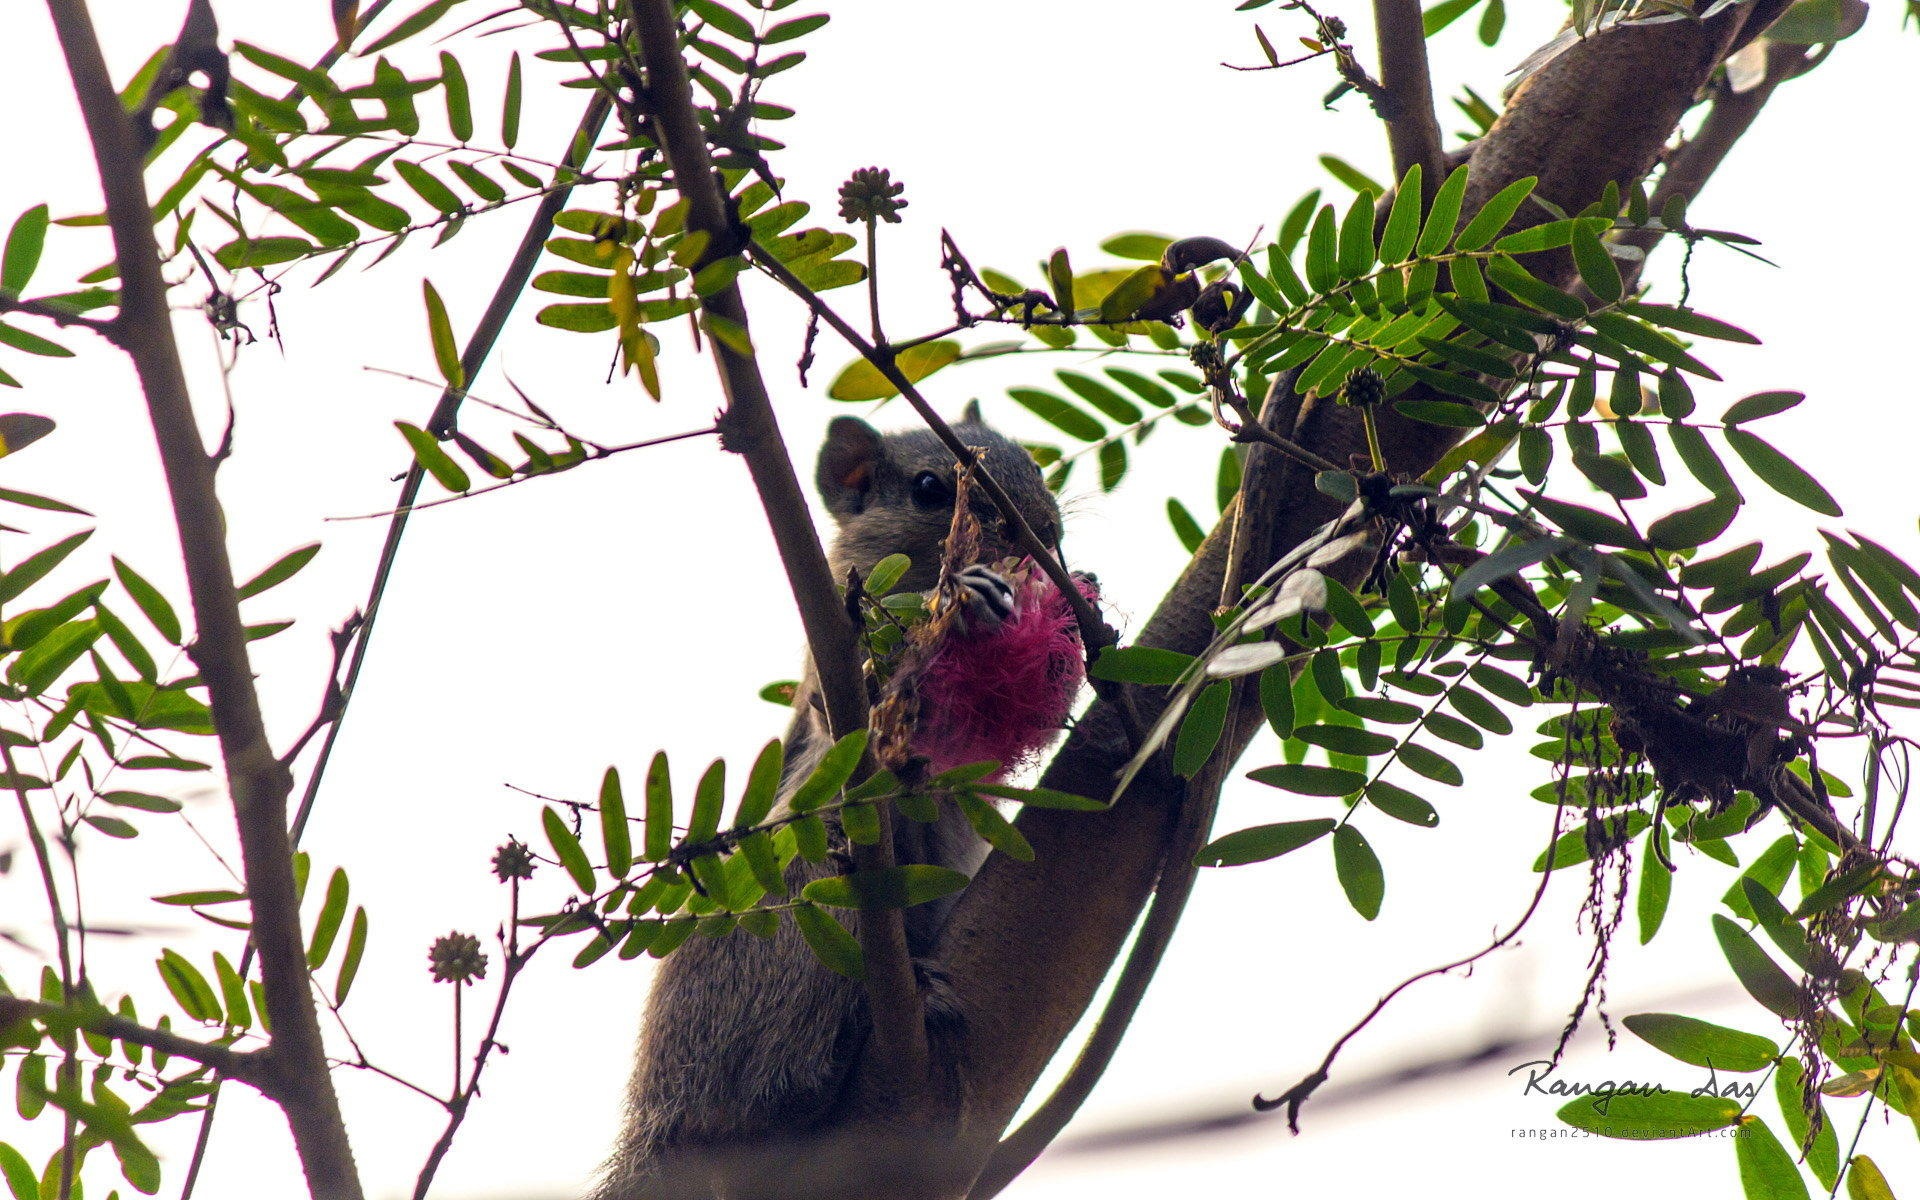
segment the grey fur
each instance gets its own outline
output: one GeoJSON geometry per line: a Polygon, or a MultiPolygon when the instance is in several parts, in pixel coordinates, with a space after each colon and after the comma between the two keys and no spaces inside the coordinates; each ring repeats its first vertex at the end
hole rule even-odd
{"type": "MultiPolygon", "coordinates": [[[[647,1003],[623,1134],[593,1200],[670,1200],[785,1196],[792,1178],[783,1165],[804,1150],[808,1134],[832,1119],[847,1072],[866,1037],[865,995],[860,985],[821,966],[789,920],[769,940],[738,932],[717,939],[694,937],[663,961],[647,1003]]],[[[913,563],[900,588],[924,590],[935,583],[951,505],[932,511],[913,502],[914,477],[931,470],[950,482],[955,463],[933,433],[923,429],[883,436],[855,417],[831,421],[816,475],[821,496],[840,527],[829,558],[838,579],[852,567],[863,574],[889,553],[906,553],[913,563]]],[[[1027,451],[980,422],[975,404],[955,430],[968,445],[986,450],[987,467],[1016,500],[1030,525],[1049,543],[1058,539],[1059,511],[1027,451]]],[[[908,940],[926,990],[929,1042],[936,1063],[952,1064],[951,1036],[959,1020],[936,964],[924,959],[950,906],[931,903],[906,910],[908,940]]],[[[961,814],[949,806],[934,825],[896,820],[897,861],[943,865],[972,872],[986,851],[961,814]]],[[[787,740],[787,790],[810,772],[827,746],[824,724],[811,705],[813,671],[809,664],[787,740]]],[[[974,504],[982,519],[982,559],[990,562],[1016,552],[990,500],[976,490],[974,504]]],[[[819,865],[796,859],[785,873],[790,893],[838,869],[832,857],[819,865]]]]}

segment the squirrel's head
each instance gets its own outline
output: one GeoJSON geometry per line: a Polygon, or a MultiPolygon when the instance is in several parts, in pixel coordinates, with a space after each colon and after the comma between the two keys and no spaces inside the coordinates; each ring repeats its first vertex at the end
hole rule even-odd
{"type": "MultiPolygon", "coordinates": [[[[913,561],[911,569],[898,586],[903,590],[924,590],[935,585],[942,547],[952,520],[956,464],[950,450],[927,428],[884,434],[856,417],[837,417],[829,424],[816,475],[820,495],[841,529],[830,556],[837,577],[851,567],[865,573],[888,554],[903,553],[913,561]]],[[[984,465],[1015,501],[1029,525],[1044,542],[1056,547],[1060,534],[1060,511],[1028,451],[983,423],[976,403],[969,403],[953,431],[968,445],[984,451],[984,465]]],[[[1019,552],[992,499],[980,488],[971,491],[971,506],[981,523],[981,561],[993,561],[1019,552]]]]}

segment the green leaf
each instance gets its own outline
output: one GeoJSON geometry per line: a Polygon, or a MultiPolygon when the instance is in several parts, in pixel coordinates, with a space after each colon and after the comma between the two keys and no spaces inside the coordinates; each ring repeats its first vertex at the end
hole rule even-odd
{"type": "Polygon", "coordinates": [[[789,800],[789,807],[795,812],[809,812],[834,798],[858,767],[866,748],[869,731],[860,729],[846,735],[826,751],[818,765],[789,800]]]}
{"type": "Polygon", "coordinates": [[[1319,746],[1335,753],[1364,757],[1389,753],[1397,744],[1393,737],[1374,731],[1349,725],[1323,724],[1310,724],[1294,729],[1293,736],[1309,744],[1319,746]]]}
{"type": "Polygon", "coordinates": [[[510,150],[516,146],[522,106],[522,70],[518,50],[512,52],[504,93],[501,123],[501,139],[504,147],[510,150]]]}
{"type": "Polygon", "coordinates": [[[1295,713],[1290,669],[1284,664],[1276,664],[1261,672],[1259,678],[1259,697],[1266,720],[1277,736],[1283,739],[1291,736],[1295,723],[1295,713]]]}
{"type": "Polygon", "coordinates": [[[369,921],[364,907],[356,907],[341,961],[337,972],[334,993],[336,1005],[344,1003],[358,972],[368,937],[369,921]]]}
{"type": "MultiPolygon", "coordinates": [[[[1400,762],[1421,776],[1449,786],[1461,786],[1464,780],[1459,768],[1452,762],[1436,752],[1416,743],[1409,742],[1402,745],[1399,755],[1400,762]]],[[[1430,716],[1429,725],[1433,722],[1430,716]]]]}
{"type": "Polygon", "coordinates": [[[823,964],[841,975],[857,980],[864,978],[864,960],[858,941],[832,916],[811,903],[802,903],[792,910],[796,925],[808,945],[823,964]]]}
{"type": "Polygon", "coordinates": [[[1442,0],[1423,12],[1423,30],[1426,37],[1430,38],[1473,8],[1481,0],[1442,0]]]}
{"type": "Polygon", "coordinates": [[[1140,421],[1144,415],[1140,408],[1117,392],[1096,380],[1072,371],[1062,370],[1056,372],[1056,377],[1073,392],[1111,420],[1121,424],[1131,424],[1140,421]]]}
{"type": "Polygon", "coordinates": [[[7,236],[4,249],[0,254],[0,291],[17,297],[23,293],[40,261],[49,222],[49,205],[40,204],[28,210],[16,219],[7,236]]]}
{"type": "Polygon", "coordinates": [[[1779,1047],[1767,1038],[1684,1016],[1664,1013],[1645,1013],[1626,1016],[1624,1022],[1628,1029],[1657,1049],[1682,1062],[1719,1071],[1749,1072],[1762,1070],[1771,1065],[1780,1053],[1779,1047]]]}
{"type": "Polygon", "coordinates": [[[734,829],[750,828],[764,821],[776,802],[779,785],[784,766],[784,747],[778,739],[773,739],[763,748],[753,764],[737,810],[734,829]]]}
{"type": "Polygon", "coordinates": [[[262,593],[289,579],[296,574],[318,554],[321,548],[321,543],[313,543],[288,553],[242,585],[237,588],[237,597],[243,600],[262,593]]]}
{"type": "Polygon", "coordinates": [[[703,774],[696,787],[694,803],[688,822],[686,842],[699,843],[709,841],[717,834],[723,810],[725,785],[725,761],[716,759],[703,774]]]}
{"type": "Polygon", "coordinates": [[[1454,170],[1436,193],[1420,235],[1416,249],[1420,256],[1435,256],[1445,250],[1454,233],[1469,180],[1468,166],[1462,165],[1454,170]]]}
{"type": "Polygon", "coordinates": [[[1758,1118],[1750,1116],[1742,1119],[1740,1133],[1734,1140],[1740,1175],[1746,1200],[1808,1200],[1809,1193],[1793,1157],[1766,1124],[1758,1118]]]}
{"type": "Polygon", "coordinates": [[[408,422],[396,421],[395,425],[411,447],[419,464],[434,477],[439,484],[450,492],[463,493],[471,488],[471,480],[466,471],[446,452],[432,435],[408,422]]]}
{"type": "Polygon", "coordinates": [[[804,900],[835,907],[861,909],[898,909],[933,901],[958,892],[967,886],[971,878],[962,872],[934,865],[908,864],[881,869],[831,876],[808,883],[801,893],[804,900]]]}
{"type": "Polygon", "coordinates": [[[1350,825],[1342,825],[1334,831],[1333,846],[1336,874],[1344,892],[1355,910],[1368,921],[1374,920],[1379,913],[1384,893],[1384,879],[1382,867],[1377,856],[1358,829],[1350,825]]]}
{"type": "Polygon", "coordinates": [[[1216,839],[1198,853],[1194,864],[1205,867],[1231,866],[1267,860],[1293,851],[1331,833],[1337,824],[1334,820],[1322,818],[1310,820],[1264,825],[1234,832],[1216,839]]]}
{"type": "Polygon", "coordinates": [[[188,1015],[202,1021],[215,1022],[222,1020],[222,1012],[216,995],[202,973],[181,955],[170,949],[163,949],[161,959],[156,963],[164,983],[175,1000],[188,1015]]]}
{"type": "Polygon", "coordinates": [[[1338,267],[1338,245],[1332,206],[1328,205],[1322,207],[1315,216],[1309,232],[1305,271],[1308,283],[1314,292],[1324,294],[1336,288],[1340,282],[1338,267]]]}
{"type": "Polygon", "coordinates": [[[1737,501],[1741,499],[1741,494],[1703,433],[1695,427],[1676,423],[1668,426],[1668,433],[1673,446],[1695,479],[1717,496],[1727,497],[1737,501]]]}
{"type": "Polygon", "coordinates": [[[628,824],[625,804],[617,767],[609,766],[604,773],[599,795],[599,811],[602,828],[602,837],[609,873],[616,878],[624,878],[632,864],[631,834],[628,824]]]}
{"type": "Polygon", "coordinates": [[[1370,192],[1377,196],[1384,191],[1382,185],[1365,173],[1339,157],[1329,154],[1319,155],[1319,163],[1339,181],[1355,191],[1362,193],[1370,192]]]}
{"type": "Polygon", "coordinates": [[[1508,716],[1486,697],[1463,685],[1457,685],[1448,692],[1447,700],[1460,714],[1487,731],[1503,736],[1512,733],[1513,726],[1508,716]]]}
{"type": "Polygon", "coordinates": [[[215,260],[229,270],[236,271],[279,264],[303,257],[316,251],[314,245],[305,238],[290,236],[275,236],[255,238],[238,238],[221,246],[214,251],[215,260]]]}
{"type": "Polygon", "coordinates": [[[994,849],[1020,862],[1032,862],[1035,857],[1035,851],[1024,835],[992,804],[966,792],[956,792],[954,798],[976,833],[994,849]]]}
{"type": "Polygon", "coordinates": [[[447,110],[449,129],[456,141],[465,143],[471,140],[474,129],[469,91],[464,72],[455,56],[443,51],[439,56],[441,71],[441,84],[447,110]]]}
{"type": "Polygon", "coordinates": [[[1674,512],[1655,520],[1648,529],[1648,540],[1656,548],[1667,550],[1687,549],[1707,544],[1721,536],[1730,525],[1740,506],[1735,497],[1717,496],[1707,502],[1674,512]]]}
{"type": "Polygon", "coordinates": [[[1435,827],[1439,822],[1439,814],[1429,802],[1408,790],[1382,780],[1375,780],[1367,785],[1365,792],[1366,798],[1376,809],[1393,818],[1424,828],[1435,827]]]}
{"type": "MultiPolygon", "coordinates": [[[[1479,428],[1486,424],[1485,416],[1468,405],[1453,402],[1405,399],[1394,401],[1394,410],[1401,415],[1431,425],[1454,428],[1479,428]]],[[[1420,371],[1420,376],[1426,381],[1442,390],[1454,393],[1464,387],[1470,387],[1477,395],[1462,398],[1483,399],[1477,393],[1483,389],[1473,381],[1439,371],[1420,371]]]]}
{"type": "MultiPolygon", "coordinates": [[[[1491,197],[1454,240],[1455,249],[1462,251],[1480,250],[1502,231],[1537,183],[1537,179],[1530,176],[1516,180],[1491,197]]],[[[1439,204],[1436,198],[1435,211],[1439,212],[1439,204]]]]}
{"type": "Polygon", "coordinates": [[[1559,554],[1576,544],[1572,539],[1561,537],[1547,537],[1509,543],[1471,565],[1455,579],[1449,594],[1463,600],[1498,579],[1519,573],[1559,554]]]}
{"type": "Polygon", "coordinates": [[[1775,1076],[1775,1094],[1788,1130],[1790,1144],[1797,1148],[1808,1147],[1804,1159],[1824,1188],[1832,1191],[1838,1183],[1839,1165],[1838,1141],[1831,1118],[1816,1097],[1813,1116],[1819,1119],[1820,1129],[1816,1135],[1812,1128],[1813,1121],[1805,1106],[1805,1069],[1799,1058],[1788,1056],[1781,1060],[1775,1076]]]}
{"type": "Polygon", "coordinates": [[[1415,162],[1408,169],[1396,190],[1387,221],[1384,226],[1379,248],[1379,258],[1382,263],[1394,264],[1406,261],[1412,255],[1419,232],[1420,220],[1422,166],[1415,162]]]}
{"type": "Polygon", "coordinates": [[[22,1154],[7,1143],[0,1142],[0,1177],[4,1177],[14,1200],[40,1200],[38,1177],[22,1154]]]}
{"type": "Polygon", "coordinates": [[[1373,236],[1373,201],[1378,191],[1377,186],[1372,190],[1362,190],[1350,206],[1341,224],[1337,255],[1339,273],[1344,279],[1355,280],[1368,273],[1374,265],[1376,251],[1373,236]]]}
{"type": "Polygon", "coordinates": [[[984,796],[992,796],[1015,801],[1027,806],[1068,811],[1095,812],[1104,811],[1111,806],[1104,801],[1046,788],[1024,788],[1001,784],[982,784],[973,784],[971,791],[984,796]]]}
{"type": "Polygon", "coordinates": [[[445,305],[430,281],[423,279],[423,289],[431,342],[437,366],[448,387],[457,392],[465,387],[465,376],[445,305]]]}
{"type": "Polygon", "coordinates": [[[1176,772],[1186,778],[1192,778],[1210,757],[1224,729],[1231,695],[1231,682],[1223,679],[1208,686],[1196,697],[1182,721],[1174,747],[1173,762],[1176,772]]]}
{"type": "Polygon", "coordinates": [[[1705,378],[1717,380],[1719,376],[1689,353],[1670,335],[1618,312],[1594,312],[1588,319],[1596,333],[1660,362],[1673,365],[1705,378]]]}
{"type": "Polygon", "coordinates": [[[1846,1180],[1849,1200],[1896,1200],[1884,1174],[1870,1157],[1865,1155],[1856,1155],[1850,1160],[1846,1180]]]}
{"type": "Polygon", "coordinates": [[[1617,266],[1594,230],[1587,223],[1579,222],[1574,225],[1572,247],[1576,265],[1583,283],[1604,303],[1612,304],[1619,300],[1623,292],[1623,281],[1617,266]]]}
{"type": "Polygon", "coordinates": [[[1365,786],[1368,777],[1358,771],[1300,763],[1288,763],[1255,769],[1247,773],[1247,777],[1266,785],[1305,795],[1340,797],[1351,795],[1365,786]]]}
{"type": "Polygon", "coordinates": [[[1487,278],[1529,306],[1569,321],[1577,321],[1588,316],[1585,304],[1578,298],[1538,279],[1512,259],[1504,255],[1497,255],[1485,264],[1487,278]]]}
{"type": "Polygon", "coordinates": [[[1644,498],[1647,494],[1647,489],[1631,466],[1622,459],[1607,455],[1586,453],[1576,450],[1573,455],[1574,466],[1597,488],[1618,500],[1632,500],[1644,498]]]}
{"type": "Polygon", "coordinates": [[[1172,650],[1143,646],[1109,647],[1101,651],[1088,673],[1092,678],[1109,681],[1157,686],[1171,685],[1177,682],[1194,661],[1192,657],[1172,650]]]}
{"type": "Polygon", "coordinates": [[[183,635],[181,624],[172,606],[158,590],[130,567],[116,557],[112,561],[117,577],[147,619],[167,642],[179,646],[183,635]]]}
{"type": "Polygon", "coordinates": [[[714,28],[739,40],[750,42],[755,40],[754,27],[748,20],[726,8],[715,0],[686,0],[686,7],[692,12],[714,28]]]}
{"type": "Polygon", "coordinates": [[[542,813],[543,830],[558,859],[580,893],[590,895],[594,890],[594,875],[591,865],[577,836],[573,833],[560,813],[551,806],[545,806],[542,813]]]}
{"type": "Polygon", "coordinates": [[[1805,398],[1804,393],[1793,391],[1773,391],[1749,395],[1729,406],[1722,419],[1725,425],[1736,425],[1785,412],[1801,403],[1805,398]]]}
{"type": "Polygon", "coordinates": [[[1670,899],[1672,872],[1652,857],[1652,846],[1660,834],[1657,830],[1649,834],[1648,848],[1642,858],[1641,873],[1636,898],[1636,912],[1640,943],[1644,945],[1649,943],[1657,933],[1664,919],[1670,899]]]}
{"type": "Polygon", "coordinates": [[[1767,28],[1766,35],[1769,40],[1793,44],[1813,46],[1843,40],[1855,34],[1863,26],[1866,13],[1864,8],[1837,0],[1801,0],[1789,6],[1779,19],[1767,28]]]}
{"type": "Polygon", "coordinates": [[[1169,236],[1155,233],[1131,232],[1113,236],[1099,244],[1102,251],[1119,258],[1155,263],[1160,261],[1167,247],[1174,240],[1169,236]]]}
{"type": "Polygon", "coordinates": [[[1642,545],[1641,539],[1623,522],[1617,518],[1590,508],[1560,501],[1528,489],[1518,489],[1542,514],[1575,537],[1593,544],[1637,548],[1642,545]]]}
{"type": "Polygon", "coordinates": [[[437,21],[456,5],[461,0],[430,0],[432,1],[403,19],[384,35],[356,52],[362,56],[372,55],[408,39],[423,31],[437,21]]]}
{"type": "Polygon", "coordinates": [[[70,536],[27,557],[11,570],[0,575],[0,604],[10,603],[21,595],[33,584],[43,578],[92,535],[92,530],[87,530],[70,536]]]}
{"type": "Polygon", "coordinates": [[[1668,1092],[1647,1095],[1636,1092],[1611,1092],[1580,1097],[1558,1110],[1557,1117],[1567,1124],[1602,1136],[1634,1140],[1674,1139],[1693,1136],[1732,1126],[1740,1120],[1740,1105],[1732,1099],[1668,1092]]]}
{"type": "Polygon", "coordinates": [[[554,304],[542,308],[536,315],[536,321],[541,324],[574,332],[589,333],[605,332],[614,328],[619,324],[608,303],[554,304]]]}
{"type": "Polygon", "coordinates": [[[86,823],[105,835],[118,839],[128,839],[137,836],[137,828],[123,819],[99,814],[88,814],[81,819],[86,823]]]}
{"type": "Polygon", "coordinates": [[[1177,498],[1169,497],[1167,501],[1167,516],[1185,552],[1189,554],[1196,552],[1205,539],[1205,532],[1189,511],[1177,498]]]}
{"type": "Polygon", "coordinates": [[[793,19],[771,27],[760,40],[764,45],[772,45],[796,39],[822,27],[829,22],[830,17],[826,14],[814,14],[793,19]]]}
{"type": "Polygon", "coordinates": [[[1716,937],[1733,971],[1751,996],[1775,1014],[1789,1020],[1798,1020],[1801,1014],[1800,993],[1796,984],[1737,923],[1719,913],[1712,917],[1716,937]]]}
{"type": "MultiPolygon", "coordinates": [[[[148,812],[170,813],[181,811],[183,803],[173,798],[126,790],[114,790],[100,793],[98,798],[106,803],[148,812]]],[[[46,783],[36,783],[41,787],[46,787],[46,783]]],[[[10,781],[6,786],[13,786],[10,781]]]]}
{"type": "Polygon", "coordinates": [[[662,862],[670,856],[674,838],[673,801],[667,755],[662,751],[656,753],[650,763],[645,785],[644,858],[650,862],[662,862]]]}
{"type": "Polygon", "coordinates": [[[1738,427],[1729,427],[1724,432],[1728,444],[1757,476],[1776,492],[1824,515],[1836,517],[1843,515],[1842,508],[1818,481],[1766,441],[1738,427]]]}
{"type": "Polygon", "coordinates": [[[245,983],[223,953],[215,952],[214,957],[215,972],[226,1014],[228,1024],[243,1027],[250,1026],[252,1022],[245,983]]]}
{"type": "MultiPolygon", "coordinates": [[[[843,369],[828,388],[829,398],[844,401],[861,401],[887,399],[899,394],[898,388],[871,363],[859,358],[843,369]]],[[[915,384],[960,358],[961,347],[959,341],[944,339],[907,348],[895,356],[893,367],[909,382],[915,384]]]]}
{"type": "Polygon", "coordinates": [[[1747,331],[1693,310],[1652,303],[1636,303],[1622,306],[1622,310],[1656,325],[1703,337],[1759,345],[1760,339],[1747,331]]]}

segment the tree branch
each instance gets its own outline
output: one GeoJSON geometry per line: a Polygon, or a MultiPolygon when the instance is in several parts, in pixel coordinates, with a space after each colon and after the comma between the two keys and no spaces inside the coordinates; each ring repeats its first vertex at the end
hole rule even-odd
{"type": "MultiPolygon", "coordinates": [[[[1004,1126],[1086,1007],[1141,911],[1178,818],[1181,791],[1176,780],[1148,774],[1107,811],[1093,815],[1027,808],[1017,822],[1037,854],[1031,864],[994,854],[962,895],[938,948],[967,1017],[967,1106],[951,1114],[958,1159],[985,1163],[1004,1126]]],[[[1647,171],[1737,31],[1743,12],[1730,8],[1721,19],[1615,30],[1571,48],[1531,78],[1475,151],[1468,212],[1515,178],[1536,174],[1543,196],[1574,212],[1601,195],[1608,180],[1633,180],[1647,171]]],[[[1193,653],[1208,643],[1227,559],[1227,530],[1218,525],[1138,638],[1140,643],[1193,653]]],[[[1042,780],[1047,787],[1099,795],[1127,759],[1110,705],[1094,705],[1042,780]]],[[[1295,468],[1271,508],[1276,514],[1275,543],[1253,561],[1264,566],[1332,515],[1332,502],[1314,492],[1310,474],[1295,468]]],[[[1353,413],[1303,401],[1281,434],[1336,463],[1366,445],[1353,413]]],[[[1455,432],[1381,414],[1387,460],[1411,474],[1425,470],[1458,438],[1455,432]]],[[[864,1062],[853,1079],[854,1102],[865,1119],[885,1125],[885,1112],[863,1101],[864,1062]]],[[[1244,729],[1223,740],[1218,753],[1237,758],[1252,733],[1244,729]]],[[[946,1161],[924,1167],[951,1180],[969,1167],[946,1161]]],[[[1568,278],[1543,260],[1535,273],[1568,278]]],[[[1141,695],[1143,709],[1157,707],[1153,696],[1141,695]]]]}
{"type": "Polygon", "coordinates": [[[288,1119],[312,1196],[325,1200],[360,1200],[362,1191],[328,1067],[310,989],[286,821],[290,779],[266,740],[215,485],[214,467],[200,436],[173,334],[145,182],[138,136],[114,88],[83,0],[47,0],[86,124],[105,201],[122,286],[121,304],[113,325],[140,378],[175,514],[197,632],[190,653],[205,682],[236,819],[252,916],[251,938],[259,951],[266,1012],[273,1030],[264,1082],[288,1119]]]}
{"type": "Polygon", "coordinates": [[[0,997],[0,1030],[19,1020],[36,1020],[52,1028],[73,1029],[143,1047],[212,1068],[228,1076],[267,1090],[266,1067],[259,1051],[242,1051],[142,1025],[100,1008],[83,1012],[67,1006],[11,997],[0,997]]]}
{"type": "Polygon", "coordinates": [[[43,318],[64,327],[87,329],[112,341],[116,340],[117,331],[113,322],[83,315],[44,301],[14,298],[0,292],[0,314],[17,313],[43,318]]]}
{"type": "MultiPolygon", "coordinates": [[[[747,313],[736,282],[731,282],[701,300],[716,368],[728,403],[718,422],[724,447],[743,456],[761,500],[802,619],[833,736],[867,727],[867,702],[857,665],[854,626],[838,595],[755,358],[733,345],[748,333],[747,313]],[[711,335],[716,323],[736,332],[735,336],[711,335]]],[[[688,204],[687,229],[705,234],[710,248],[731,245],[736,222],[712,165],[704,132],[698,122],[672,4],[667,0],[626,0],[646,75],[643,102],[677,189],[688,204]]],[[[928,1062],[923,1002],[906,943],[903,913],[898,909],[862,910],[858,923],[866,970],[865,982],[873,1024],[869,1058],[879,1071],[876,1081],[894,1104],[908,1110],[926,1090],[928,1062]]],[[[855,847],[856,866],[869,870],[891,864],[893,849],[888,810],[881,808],[882,836],[876,845],[855,847]]]]}
{"type": "MultiPolygon", "coordinates": [[[[1724,84],[1717,88],[1709,111],[1697,133],[1671,153],[1650,202],[1651,211],[1656,215],[1664,211],[1668,202],[1678,196],[1689,202],[1698,197],[1715,171],[1722,165],[1738,140],[1746,134],[1779,85],[1805,70],[1808,64],[1805,46],[1773,42],[1765,48],[1765,66],[1762,80],[1744,92],[1736,92],[1724,84]]],[[[1655,230],[1637,229],[1624,232],[1617,240],[1647,252],[1664,236],[1655,230]]]]}
{"type": "MultiPolygon", "coordinates": [[[[969,1194],[969,1200],[988,1200],[999,1193],[1050,1145],[1085,1102],[1111,1062],[1169,946],[1198,877],[1195,859],[1210,836],[1220,794],[1239,755],[1215,754],[1186,788],[1180,822],[1173,832],[1149,910],[1106,1005],[1069,1072],[1049,1098],[1018,1129],[999,1144],[969,1194]]],[[[1270,386],[1259,415],[1244,422],[1243,430],[1267,436],[1253,440],[1245,464],[1217,601],[1222,610],[1240,604],[1245,585],[1258,575],[1261,558],[1278,555],[1273,542],[1289,477],[1304,473],[1293,443],[1272,431],[1276,423],[1291,430],[1300,413],[1291,386],[1298,370],[1280,374],[1270,386]]],[[[1236,682],[1225,741],[1244,746],[1263,719],[1248,690],[1236,682]]]]}
{"type": "Polygon", "coordinates": [[[1420,0],[1374,0],[1373,7],[1379,49],[1382,92],[1375,106],[1385,124],[1392,157],[1395,182],[1403,178],[1411,165],[1422,167],[1422,199],[1429,202],[1449,174],[1441,131],[1435,113],[1420,0]]]}

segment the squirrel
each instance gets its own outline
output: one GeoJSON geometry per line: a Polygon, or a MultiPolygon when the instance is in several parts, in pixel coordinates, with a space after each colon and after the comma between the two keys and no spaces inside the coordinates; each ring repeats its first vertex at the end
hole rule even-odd
{"type": "MultiPolygon", "coordinates": [[[[791,920],[782,920],[773,936],[694,937],[663,960],[649,996],[628,1096],[625,1128],[592,1200],[783,1196],[795,1194],[784,1166],[830,1120],[868,1029],[864,986],[820,964],[791,920]]],[[[917,725],[913,749],[933,771],[990,758],[1003,763],[1002,776],[1039,751],[1062,727],[1083,675],[1071,612],[1050,582],[1019,564],[1013,535],[990,500],[957,478],[954,456],[930,429],[882,434],[860,419],[842,416],[830,422],[815,474],[819,493],[839,529],[828,556],[836,578],[865,577],[882,557],[904,553],[912,563],[895,590],[927,592],[946,577],[960,609],[922,676],[917,725]],[[957,489],[978,521],[977,562],[944,562],[957,489]]],[[[953,431],[977,451],[1042,542],[1057,548],[1061,514],[1029,452],[984,424],[974,402],[953,431]]],[[[930,1055],[937,1070],[951,1074],[960,1018],[937,964],[926,957],[952,904],[936,902],[905,909],[906,938],[923,989],[930,1055]]],[[[894,818],[896,862],[942,865],[972,874],[988,849],[955,804],[947,803],[932,824],[894,818]]],[[[831,743],[809,662],[787,736],[782,802],[807,777],[831,743]]],[[[835,820],[827,822],[836,853],[817,864],[796,856],[784,873],[788,894],[845,869],[845,839],[835,820]]],[[[1084,595],[1098,596],[1089,576],[1076,578],[1084,595]]]]}

